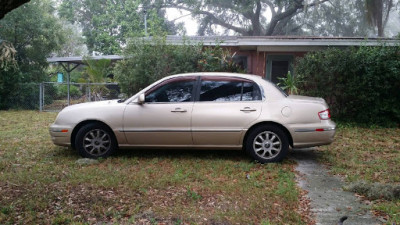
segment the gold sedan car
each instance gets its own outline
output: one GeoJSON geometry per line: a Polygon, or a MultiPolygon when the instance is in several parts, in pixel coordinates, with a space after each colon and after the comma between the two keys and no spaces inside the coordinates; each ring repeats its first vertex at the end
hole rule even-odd
{"type": "Polygon", "coordinates": [[[325,101],[321,98],[317,98],[293,95],[287,95],[274,84],[254,75],[250,75],[226,73],[192,73],[169,76],[159,80],[125,101],[115,100],[78,104],[67,107],[59,113],[54,123],[50,127],[50,133],[54,144],[62,146],[70,146],[76,149],[83,157],[96,158],[109,156],[119,148],[143,148],[230,149],[245,150],[251,157],[262,163],[281,161],[288,153],[289,146],[296,147],[304,147],[317,146],[329,144],[333,141],[335,132],[335,123],[331,121],[329,109],[325,101]]]}

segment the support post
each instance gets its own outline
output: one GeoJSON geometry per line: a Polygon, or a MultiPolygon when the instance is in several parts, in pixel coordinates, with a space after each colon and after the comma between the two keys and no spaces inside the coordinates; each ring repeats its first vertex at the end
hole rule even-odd
{"type": "Polygon", "coordinates": [[[146,9],[142,12],[144,12],[144,20],[145,34],[146,38],[148,36],[147,29],[147,10],[146,9]]]}
{"type": "Polygon", "coordinates": [[[88,85],[88,90],[89,100],[87,101],[91,102],[91,88],[89,82],[88,85]]]}
{"type": "Polygon", "coordinates": [[[60,63],[61,65],[67,73],[67,89],[68,99],[67,97],[68,101],[68,107],[70,104],[70,72],[72,71],[80,65],[76,63],[77,64],[73,67],[72,68],[70,67],[71,63],[67,62],[67,66],[66,66],[62,63],[60,63]]]}
{"type": "Polygon", "coordinates": [[[67,78],[67,92],[68,98],[67,96],[68,102],[68,107],[70,104],[70,64],[68,63],[67,78]]]}
{"type": "Polygon", "coordinates": [[[43,93],[44,95],[43,90],[43,83],[40,83],[39,88],[39,109],[41,113],[43,110],[43,102],[44,104],[43,97],[43,93]]]}

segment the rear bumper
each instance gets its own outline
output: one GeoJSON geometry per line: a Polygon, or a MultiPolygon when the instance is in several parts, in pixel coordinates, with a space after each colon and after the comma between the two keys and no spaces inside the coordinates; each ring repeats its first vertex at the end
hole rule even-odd
{"type": "Polygon", "coordinates": [[[320,124],[315,124],[304,127],[297,127],[293,128],[292,132],[293,142],[293,147],[309,147],[325,145],[331,144],[334,140],[334,138],[336,131],[336,124],[332,121],[325,121],[320,124]]]}

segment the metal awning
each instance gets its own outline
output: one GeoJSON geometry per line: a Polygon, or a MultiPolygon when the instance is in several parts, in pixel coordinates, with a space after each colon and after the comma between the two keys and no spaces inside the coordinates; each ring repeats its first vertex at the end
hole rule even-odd
{"type": "MultiPolygon", "coordinates": [[[[52,63],[63,63],[80,64],[84,64],[83,61],[84,59],[85,61],[85,57],[79,56],[74,56],[72,57],[55,57],[47,58],[47,62],[52,63]]],[[[114,55],[105,55],[103,56],[93,56],[88,58],[91,59],[95,60],[106,59],[110,59],[111,61],[115,61],[122,60],[123,58],[122,56],[114,55]]]]}

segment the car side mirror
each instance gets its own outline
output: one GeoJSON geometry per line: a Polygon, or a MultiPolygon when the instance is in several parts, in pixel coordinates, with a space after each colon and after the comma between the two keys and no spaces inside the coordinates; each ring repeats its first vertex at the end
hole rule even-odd
{"type": "Polygon", "coordinates": [[[143,93],[139,95],[138,102],[139,104],[143,104],[145,101],[145,94],[143,93]]]}

